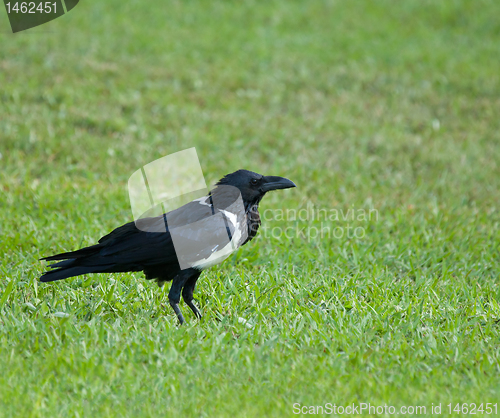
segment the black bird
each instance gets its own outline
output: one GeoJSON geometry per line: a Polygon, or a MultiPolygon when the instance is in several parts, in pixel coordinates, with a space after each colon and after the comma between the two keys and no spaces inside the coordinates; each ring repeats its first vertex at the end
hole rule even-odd
{"type": "Polygon", "coordinates": [[[147,280],[155,279],[160,287],[167,281],[173,281],[168,295],[170,304],[174,310],[181,324],[185,321],[179,307],[181,292],[184,300],[198,318],[202,315],[193,303],[193,292],[198,278],[203,270],[221,262],[240,247],[254,238],[261,223],[258,208],[260,201],[268,191],[297,187],[294,183],[286,178],[274,176],[265,176],[246,170],[239,170],[223,177],[206,196],[192,201],[177,209],[156,217],[147,217],[121,226],[99,240],[97,244],[74,251],[41,258],[48,261],[64,260],[48,266],[54,269],[42,275],[40,281],[49,282],[89,273],[107,273],[144,271],[147,280]]]}

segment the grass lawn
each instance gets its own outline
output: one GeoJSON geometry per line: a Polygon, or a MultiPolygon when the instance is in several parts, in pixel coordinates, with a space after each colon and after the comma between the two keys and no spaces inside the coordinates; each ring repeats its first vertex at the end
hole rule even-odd
{"type": "Polygon", "coordinates": [[[433,405],[442,404],[442,415],[448,415],[448,403],[497,403],[500,398],[500,266],[500,115],[500,2],[488,1],[292,1],[153,1],[84,0],[68,14],[45,25],[12,35],[5,12],[0,11],[0,284],[0,417],[172,417],[296,416],[293,405],[360,404],[425,407],[429,416],[433,405]],[[266,218],[258,238],[199,279],[195,295],[204,317],[200,323],[181,302],[188,324],[180,328],[167,300],[168,286],[160,290],[140,273],[82,276],[46,285],[36,281],[46,267],[38,258],[92,244],[104,234],[132,218],[126,187],[129,176],[141,166],[165,155],[195,146],[209,182],[239,168],[291,178],[299,188],[272,193],[260,204],[266,218]],[[296,216],[281,209],[304,210],[296,216]]]}

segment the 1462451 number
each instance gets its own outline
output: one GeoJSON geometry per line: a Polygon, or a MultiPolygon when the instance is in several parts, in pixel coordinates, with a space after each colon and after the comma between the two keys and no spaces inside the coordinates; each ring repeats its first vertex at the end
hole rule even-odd
{"type": "Polygon", "coordinates": [[[41,13],[46,13],[48,14],[53,13],[57,13],[56,2],[53,3],[49,2],[18,2],[12,3],[8,2],[10,3],[6,3],[7,13],[11,14],[12,13],[30,14],[41,13]]]}

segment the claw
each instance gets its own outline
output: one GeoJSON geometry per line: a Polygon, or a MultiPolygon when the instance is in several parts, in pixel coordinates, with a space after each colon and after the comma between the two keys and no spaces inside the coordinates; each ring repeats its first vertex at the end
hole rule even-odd
{"type": "Polygon", "coordinates": [[[202,318],[202,315],[198,309],[194,304],[192,301],[186,301],[186,303],[191,309],[197,318],[200,319],[202,318]]]}

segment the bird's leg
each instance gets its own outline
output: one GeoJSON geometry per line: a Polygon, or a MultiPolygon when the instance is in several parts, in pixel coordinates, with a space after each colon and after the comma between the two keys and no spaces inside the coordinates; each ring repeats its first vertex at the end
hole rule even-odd
{"type": "Polygon", "coordinates": [[[170,304],[172,307],[177,316],[181,326],[182,325],[183,325],[185,321],[181,311],[179,307],[178,302],[172,301],[174,300],[169,299],[170,304]]]}
{"type": "Polygon", "coordinates": [[[168,295],[169,301],[173,309],[176,314],[181,325],[185,322],[184,318],[180,309],[178,305],[180,301],[180,295],[181,291],[189,276],[187,276],[181,273],[174,277],[173,282],[168,295]]]}
{"type": "Polygon", "coordinates": [[[185,302],[190,308],[198,319],[202,319],[202,315],[193,302],[193,293],[195,288],[196,282],[200,274],[196,274],[198,275],[191,276],[187,281],[182,291],[182,296],[185,302]]]}

